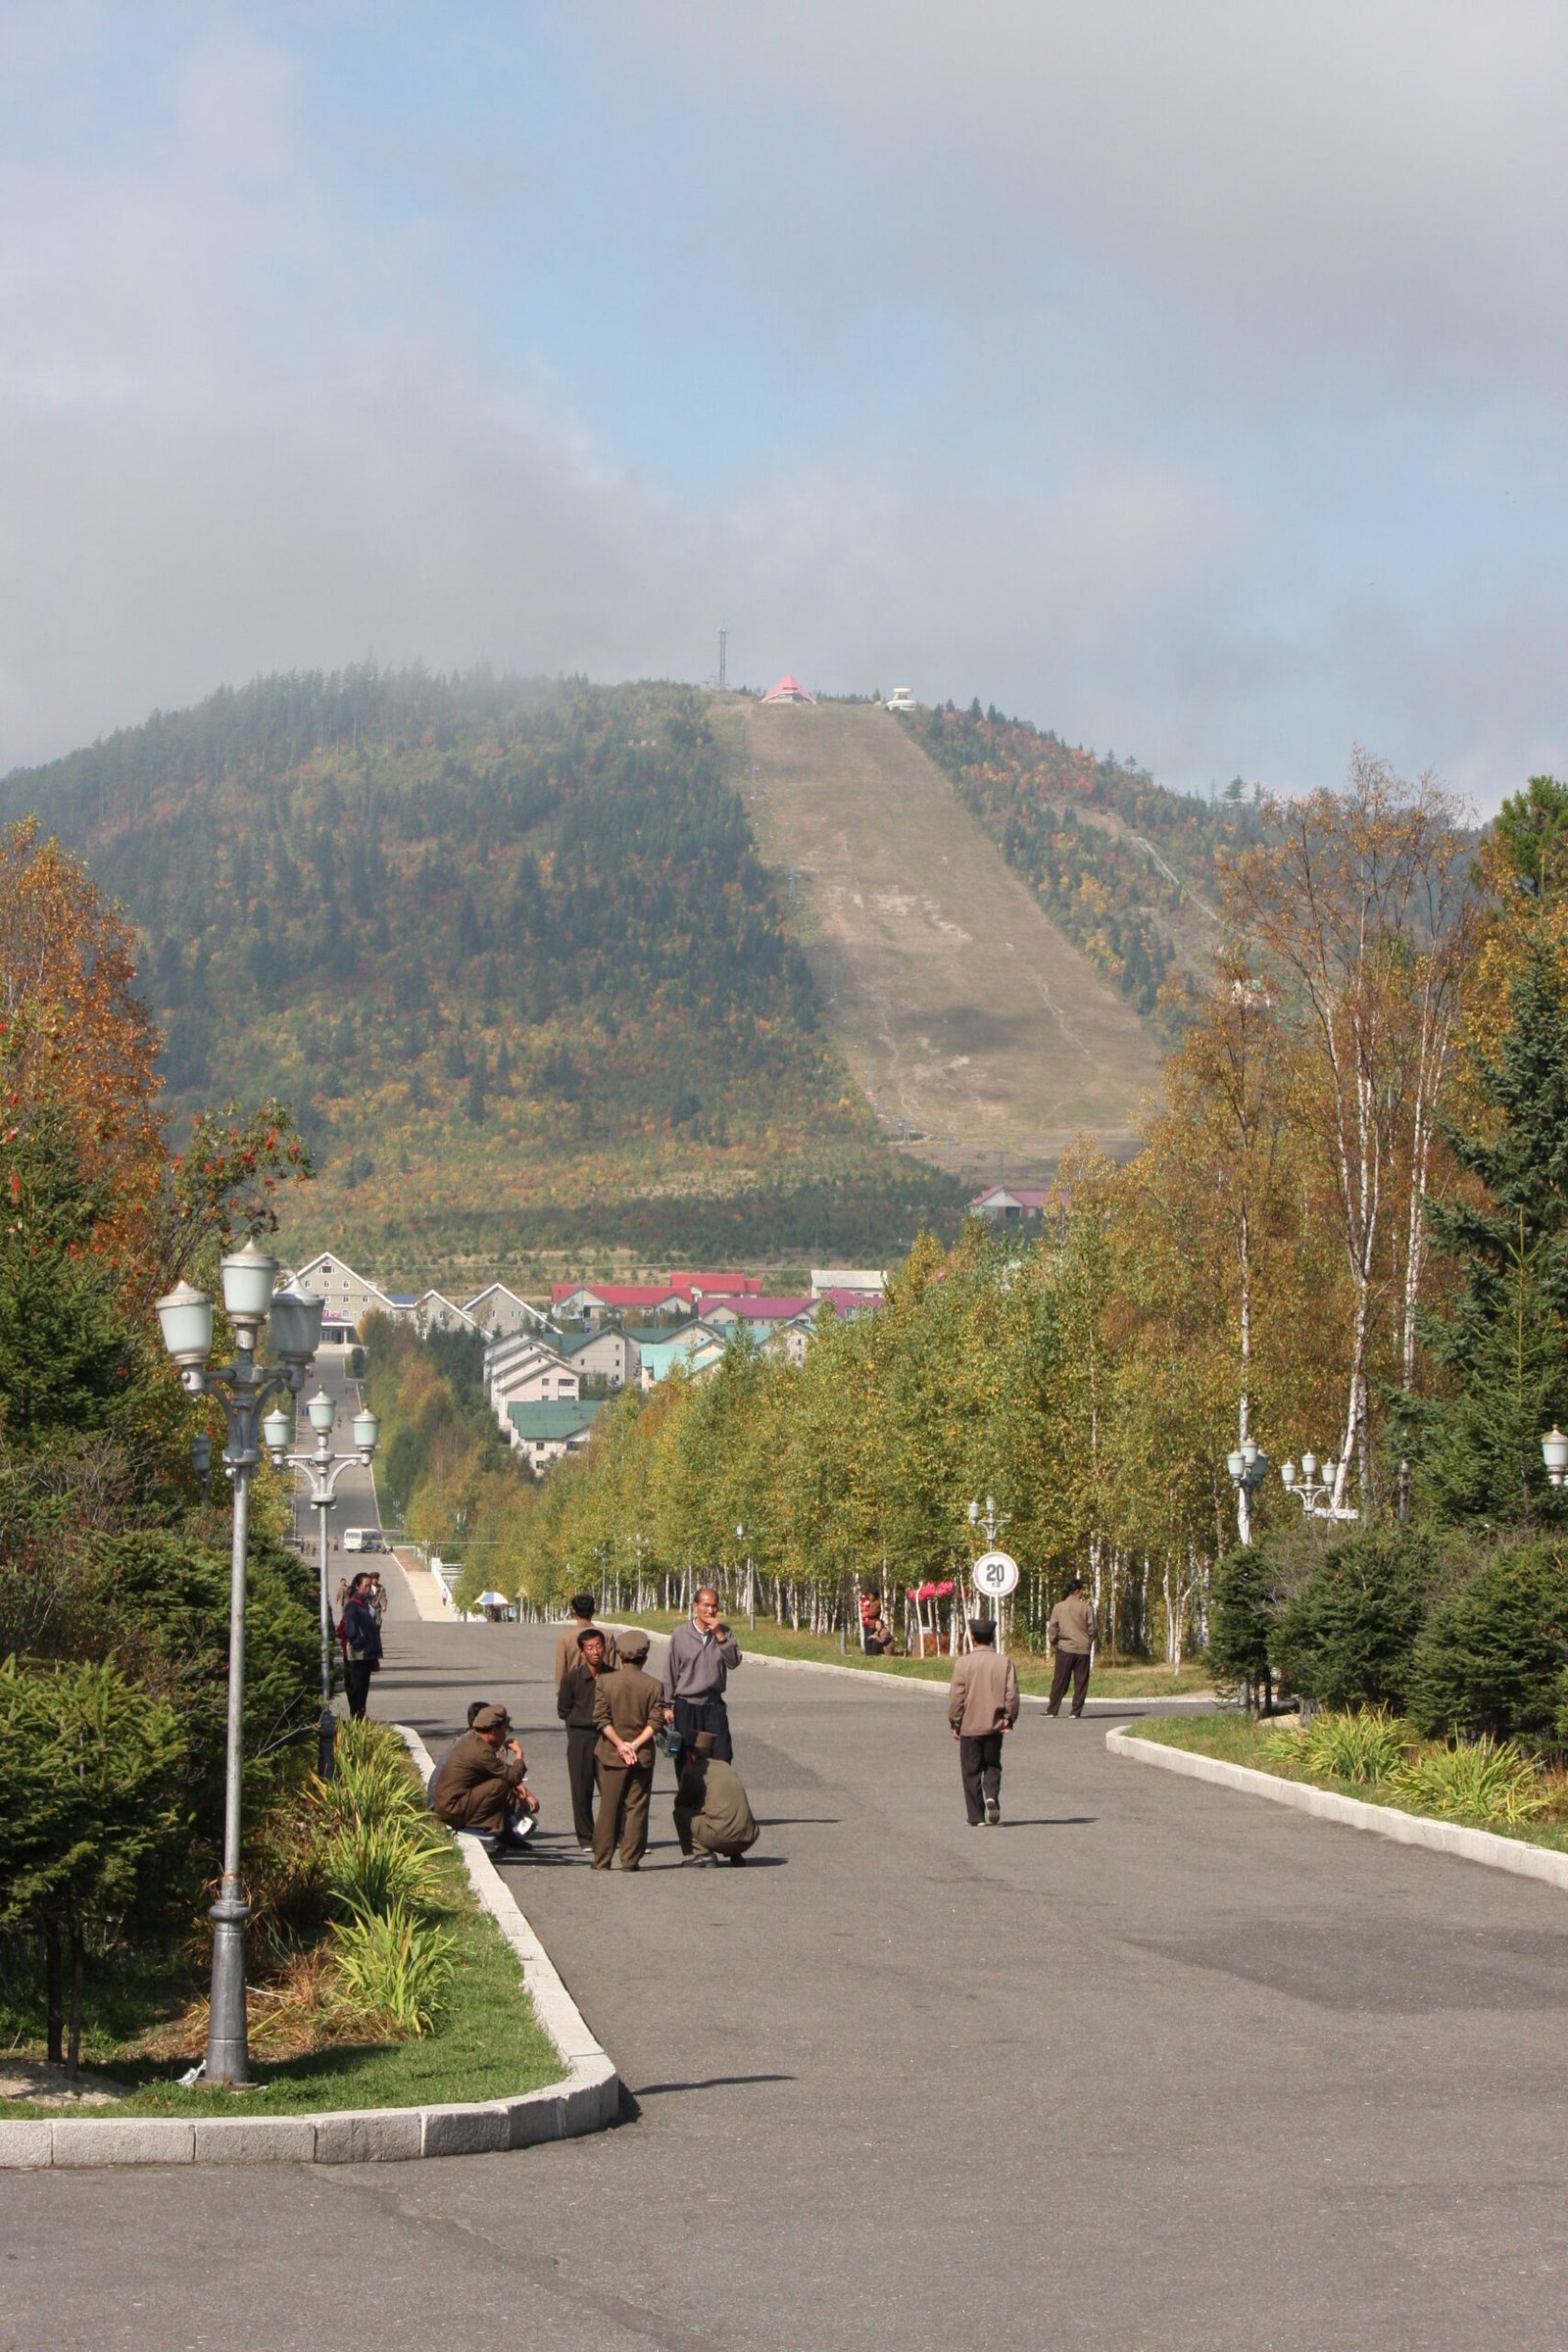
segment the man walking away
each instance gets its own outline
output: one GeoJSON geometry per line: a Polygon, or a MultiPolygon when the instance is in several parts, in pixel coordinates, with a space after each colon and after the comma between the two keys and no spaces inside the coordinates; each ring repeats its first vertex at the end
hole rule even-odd
{"type": "Polygon", "coordinates": [[[713,1734],[702,1730],[696,1734],[676,1789],[673,1818],[684,1857],[695,1864],[710,1863],[721,1857],[738,1866],[760,1835],[743,1785],[731,1764],[713,1754],[713,1734]]]}
{"type": "Polygon", "coordinates": [[[1081,1717],[1089,1684],[1092,1652],[1099,1636],[1094,1611],[1085,1594],[1083,1577],[1072,1577],[1062,1598],[1054,1608],[1048,1622],[1048,1644],[1054,1655],[1054,1667],[1047,1713],[1056,1717],[1070,1679],[1073,1687],[1071,1717],[1081,1717]]]}
{"type": "Polygon", "coordinates": [[[960,1773],[968,1826],[1001,1826],[1000,1793],[1004,1736],[1018,1719],[1019,1693],[1014,1665],[995,1650],[996,1625],[989,1619],[970,1620],[974,1650],[956,1660],[950,1690],[949,1715],[951,1730],[959,1746],[960,1773]]]}
{"type": "MultiPolygon", "coordinates": [[[[582,1632],[593,1626],[596,1614],[596,1596],[590,1592],[582,1592],[572,1595],[568,1605],[571,1613],[558,1640],[556,1655],[555,1677],[558,1693],[564,1677],[580,1661],[579,1638],[582,1632]]],[[[604,1663],[608,1667],[616,1666],[618,1655],[614,1638],[605,1628],[597,1627],[605,1645],[604,1663]]]]}
{"type": "Polygon", "coordinates": [[[430,1786],[430,1809],[451,1828],[490,1835],[493,1854],[518,1852],[532,1832],[539,1805],[524,1782],[525,1765],[520,1742],[512,1736],[509,1713],[499,1705],[483,1704],[471,1713],[470,1728],[455,1741],[430,1786]]]}
{"type": "Polygon", "coordinates": [[[650,1645],[647,1634],[632,1630],[621,1639],[619,1665],[599,1675],[594,1688],[594,1717],[600,1736],[595,1749],[600,1796],[598,1818],[593,1830],[593,1868],[609,1871],[618,1838],[622,1870],[638,1870],[648,1842],[649,1807],[656,1761],[655,1740],[664,1714],[662,1687],[642,1669],[650,1645]]]}
{"type": "Polygon", "coordinates": [[[345,1660],[344,1677],[350,1717],[361,1720],[366,1716],[369,1684],[382,1659],[382,1642],[379,1620],[370,1599],[371,1578],[363,1572],[354,1577],[342,1615],[340,1638],[345,1660]]]}
{"type": "Polygon", "coordinates": [[[578,1661],[566,1671],[558,1690],[558,1713],[566,1727],[568,1783],[570,1788],[575,1835],[580,1847],[592,1844],[596,1776],[595,1751],[598,1736],[594,1710],[596,1686],[605,1666],[605,1637],[601,1628],[590,1627],[577,1634],[578,1661]]]}
{"type": "Polygon", "coordinates": [[[691,1619],[670,1636],[664,1675],[665,1720],[672,1721],[682,1743],[680,1763],[683,1767],[699,1730],[713,1735],[713,1754],[727,1763],[734,1759],[725,1693],[728,1672],[738,1668],[742,1654],[728,1626],[719,1622],[717,1590],[705,1585],[695,1592],[691,1619]]]}

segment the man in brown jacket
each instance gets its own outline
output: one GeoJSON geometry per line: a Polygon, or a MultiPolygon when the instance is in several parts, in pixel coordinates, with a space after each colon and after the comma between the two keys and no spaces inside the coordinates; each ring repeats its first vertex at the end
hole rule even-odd
{"type": "Polygon", "coordinates": [[[1048,1622],[1048,1643],[1054,1655],[1054,1668],[1047,1714],[1057,1716],[1070,1679],[1073,1686],[1071,1717],[1081,1717],[1089,1684],[1092,1652],[1099,1636],[1094,1611],[1085,1594],[1083,1577],[1072,1577],[1062,1599],[1054,1608],[1048,1622]]]}
{"type": "Polygon", "coordinates": [[[732,1764],[714,1755],[715,1734],[701,1730],[694,1735],[679,1781],[674,1803],[674,1822],[684,1856],[695,1864],[711,1863],[721,1856],[738,1865],[760,1835],[743,1786],[732,1764]]]}
{"type": "Polygon", "coordinates": [[[663,1687],[642,1669],[650,1645],[647,1634],[632,1630],[622,1637],[619,1665],[601,1674],[594,1686],[594,1718],[601,1734],[595,1751],[601,1800],[593,1834],[593,1868],[609,1871],[618,1838],[622,1870],[638,1870],[647,1845],[650,1798],[656,1760],[655,1739],[664,1720],[663,1687]]]}
{"type": "Polygon", "coordinates": [[[996,1625],[989,1619],[970,1620],[974,1649],[956,1660],[950,1690],[949,1719],[953,1735],[959,1744],[960,1775],[969,1826],[1001,1826],[1000,1797],[1003,1738],[1017,1720],[1020,1696],[1013,1663],[995,1649],[996,1625]]]}
{"type": "Polygon", "coordinates": [[[558,1640],[555,1664],[555,1679],[558,1691],[566,1673],[579,1662],[579,1635],[591,1627],[600,1632],[605,1643],[604,1665],[613,1667],[617,1662],[617,1649],[613,1636],[602,1627],[595,1627],[597,1599],[591,1592],[581,1592],[572,1595],[569,1602],[570,1615],[558,1640]]]}
{"type": "Polygon", "coordinates": [[[455,1742],[432,1781],[429,1801],[435,1815],[453,1829],[490,1834],[501,1851],[517,1851],[531,1833],[539,1805],[524,1782],[524,1761],[520,1743],[511,1736],[510,1717],[504,1708],[486,1703],[473,1714],[468,1731],[455,1742]]]}

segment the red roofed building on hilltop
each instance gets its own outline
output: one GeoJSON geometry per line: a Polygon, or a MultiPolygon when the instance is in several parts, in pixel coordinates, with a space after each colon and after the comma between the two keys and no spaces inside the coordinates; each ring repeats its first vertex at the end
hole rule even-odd
{"type": "Polygon", "coordinates": [[[794,704],[814,705],[815,699],[792,673],[786,673],[762,699],[763,704],[794,704]]]}

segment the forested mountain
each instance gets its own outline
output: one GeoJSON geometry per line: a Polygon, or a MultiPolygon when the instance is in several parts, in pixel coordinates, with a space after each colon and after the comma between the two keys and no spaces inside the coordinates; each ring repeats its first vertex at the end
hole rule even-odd
{"type": "Polygon", "coordinates": [[[275,676],[213,698],[0,783],[0,814],[36,809],[124,905],[146,944],[140,984],[166,1032],[167,1102],[178,1135],[199,1103],[276,1093],[294,1103],[322,1168],[300,1212],[310,1233],[416,1279],[454,1263],[510,1262],[529,1248],[629,1242],[649,1251],[893,1247],[933,1212],[951,1217],[958,1188],[894,1155],[817,1021],[814,994],[709,730],[705,697],[686,689],[381,672],[275,676]]]}
{"type": "Polygon", "coordinates": [[[1053,733],[982,709],[976,699],[964,711],[950,706],[919,710],[905,721],[1057,924],[1142,1014],[1158,1019],[1160,987],[1173,972],[1193,967],[1215,942],[1220,856],[1259,838],[1259,823],[1248,790],[1237,779],[1218,804],[1170,792],[1131,761],[1119,762],[1065,744],[1053,733]]]}

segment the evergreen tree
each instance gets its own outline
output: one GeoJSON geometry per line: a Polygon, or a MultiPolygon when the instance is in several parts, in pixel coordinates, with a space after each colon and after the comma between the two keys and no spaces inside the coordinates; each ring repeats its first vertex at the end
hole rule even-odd
{"type": "Polygon", "coordinates": [[[1448,1200],[1432,1211],[1433,1246],[1452,1266],[1457,1281],[1445,1314],[1425,1319],[1422,1335],[1432,1355],[1453,1382],[1452,1395],[1423,1403],[1415,1414],[1425,1503],[1441,1521],[1511,1529],[1562,1515],[1544,1477],[1539,1439],[1568,1404],[1568,989],[1559,956],[1547,939],[1533,941],[1511,989],[1508,1024],[1494,1055],[1477,1060],[1481,1114],[1446,1139],[1458,1162],[1487,1188],[1485,1200],[1448,1200]]]}

